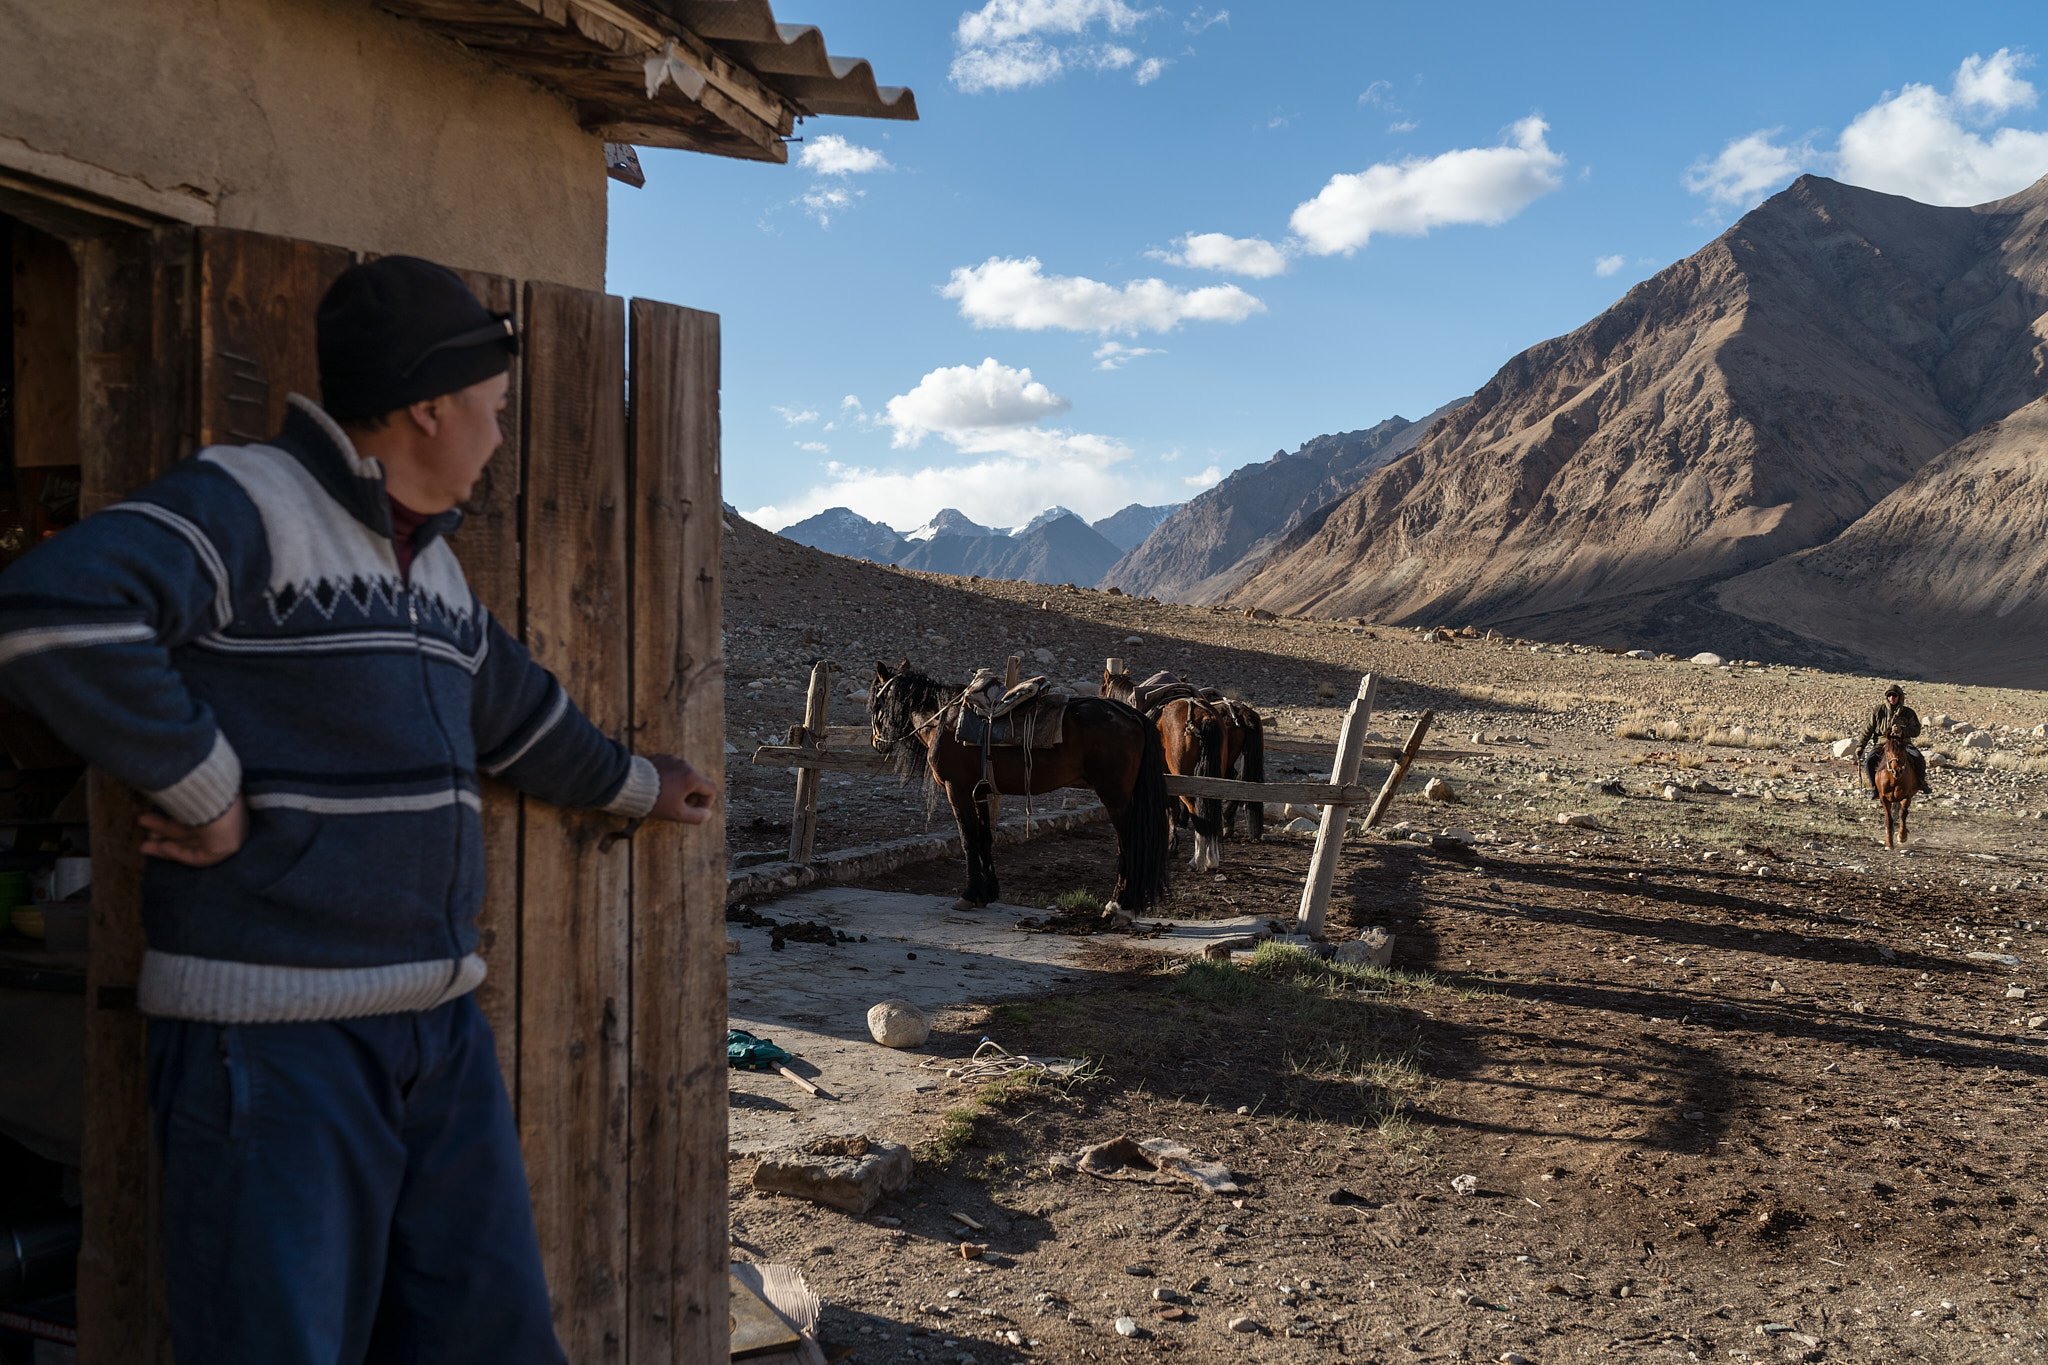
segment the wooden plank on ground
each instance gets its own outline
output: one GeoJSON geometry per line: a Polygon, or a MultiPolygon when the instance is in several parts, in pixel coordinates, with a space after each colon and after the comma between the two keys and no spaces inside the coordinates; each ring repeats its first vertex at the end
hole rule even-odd
{"type": "MultiPolygon", "coordinates": [[[[1299,931],[1310,938],[1322,937],[1348,810],[1345,806],[1324,806],[1297,917],[1299,931]]],[[[1349,786],[1355,782],[1360,764],[1363,736],[1370,722],[1377,686],[1377,675],[1368,673],[1361,680],[1358,693],[1347,714],[1336,747],[1331,773],[1331,783],[1349,786]]]]}
{"type": "MultiPolygon", "coordinates": [[[[476,995],[494,1033],[498,1056],[516,1112],[518,1103],[518,1013],[521,796],[511,788],[489,780],[484,783],[483,833],[486,883],[478,918],[480,950],[490,971],[476,995]]],[[[514,365],[501,427],[506,437],[464,509],[466,518],[452,541],[470,585],[485,606],[515,639],[522,637],[522,553],[519,518],[523,465],[521,366],[514,365]]],[[[517,314],[519,290],[516,281],[479,272],[457,271],[488,309],[517,314]]]]}
{"type": "MultiPolygon", "coordinates": [[[[81,1365],[168,1365],[170,1355],[160,1247],[160,1208],[146,1097],[146,1025],[133,1000],[144,944],[140,913],[142,861],[134,832],[142,801],[124,785],[95,770],[88,797],[93,876],[85,1049],[86,1078],[82,1167],[84,1236],[76,1267],[81,1365]]],[[[153,234],[121,233],[79,242],[81,511],[95,512],[155,477],[189,449],[193,434],[196,329],[193,325],[195,254],[190,232],[169,228],[153,234]]]]}
{"type": "MultiPolygon", "coordinates": [[[[630,1100],[628,1359],[636,1365],[723,1360],[728,1352],[726,973],[724,916],[726,861],[723,805],[703,827],[647,826],[633,840],[632,1082],[630,1100]]],[[[633,717],[637,749],[683,756],[723,792],[724,747],[720,547],[722,514],[719,411],[720,333],[716,315],[637,300],[632,303],[633,717]]]]}
{"type": "MultiPolygon", "coordinates": [[[[630,860],[626,848],[601,843],[619,821],[599,813],[559,811],[529,802],[522,846],[519,1125],[558,1331],[570,1360],[594,1364],[622,1359],[625,1310],[630,860]]],[[[630,712],[628,659],[619,645],[629,630],[624,313],[619,299],[555,286],[528,284],[525,296],[525,603],[527,643],[597,726],[623,736],[630,712]]]]}
{"type": "Polygon", "coordinates": [[[199,309],[200,340],[199,443],[203,445],[262,441],[275,434],[282,423],[290,392],[319,395],[313,310],[329,284],[354,258],[343,248],[238,230],[212,227],[197,229],[200,276],[199,309]]]}

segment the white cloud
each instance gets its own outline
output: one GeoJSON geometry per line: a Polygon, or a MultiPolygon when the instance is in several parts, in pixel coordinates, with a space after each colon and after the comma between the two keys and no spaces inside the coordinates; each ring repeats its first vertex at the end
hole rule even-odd
{"type": "Polygon", "coordinates": [[[825,175],[851,175],[894,169],[879,150],[854,144],[837,134],[824,134],[803,144],[797,154],[800,167],[825,175]]]}
{"type": "Polygon", "coordinates": [[[1164,353],[1162,349],[1127,345],[1111,339],[1097,347],[1092,356],[1097,362],[1096,369],[1103,371],[1115,371],[1121,369],[1131,361],[1143,357],[1164,353]]]}
{"type": "Polygon", "coordinates": [[[1268,278],[1282,274],[1287,268],[1287,254],[1281,247],[1259,238],[1238,238],[1221,233],[1194,233],[1178,238],[1175,251],[1147,251],[1148,256],[1174,265],[1243,275],[1255,278],[1268,278]]]}
{"type": "Polygon", "coordinates": [[[1406,134],[1418,130],[1421,125],[1419,120],[1404,119],[1389,124],[1387,130],[1391,134],[1406,134]]]}
{"type": "Polygon", "coordinates": [[[1015,89],[1046,83],[1061,73],[1064,64],[1058,50],[1037,42],[1007,44],[997,49],[971,49],[957,55],[950,66],[949,76],[957,87],[968,93],[1015,89]]]}
{"type": "Polygon", "coordinates": [[[797,443],[797,448],[810,453],[829,454],[831,449],[828,444],[816,441],[805,441],[797,443]]]}
{"type": "Polygon", "coordinates": [[[1297,206],[1289,223],[1311,251],[1321,254],[1351,253],[1366,244],[1375,233],[1423,235],[1434,227],[1451,224],[1499,225],[1560,185],[1566,159],[1546,145],[1547,123],[1532,115],[1513,124],[1507,143],[1496,147],[1454,150],[1432,157],[1377,164],[1360,173],[1335,175],[1315,197],[1297,206]]]}
{"type": "Polygon", "coordinates": [[[1119,287],[1084,277],[1046,276],[1038,258],[991,258],[980,265],[955,268],[941,293],[959,303],[961,315],[978,327],[1011,327],[1023,330],[1058,329],[1103,334],[1171,331],[1184,321],[1239,322],[1266,307],[1259,299],[1235,285],[1212,286],[1180,291],[1158,279],[1139,280],[1119,287]]]}
{"type": "Polygon", "coordinates": [[[955,41],[963,48],[983,47],[1048,33],[1078,35],[1100,21],[1112,32],[1132,32],[1145,15],[1122,0],[989,0],[981,9],[965,13],[958,22],[955,41]]]}
{"type": "Polygon", "coordinates": [[[2001,47],[1987,59],[1976,54],[1964,59],[1956,74],[1953,93],[1957,103],[1988,116],[1995,117],[2018,109],[2034,107],[2037,101],[2035,88],[2017,73],[2035,62],[2030,55],[2001,47]]]}
{"type": "Polygon", "coordinates": [[[856,395],[848,394],[842,397],[840,405],[842,411],[857,414],[864,412],[864,407],[862,402],[856,395]]]}
{"type": "Polygon", "coordinates": [[[1686,189],[1724,207],[1748,207],[1813,164],[1816,154],[1808,141],[1783,146],[1773,141],[1782,130],[1773,128],[1754,132],[1729,142],[1716,156],[1695,161],[1682,178],[1686,189]]]}
{"type": "Polygon", "coordinates": [[[800,409],[779,405],[773,405],[772,410],[782,417],[788,426],[798,426],[816,422],[820,415],[817,411],[809,409],[800,409]]]}
{"type": "Polygon", "coordinates": [[[910,392],[889,399],[882,419],[895,431],[894,446],[914,446],[933,432],[957,443],[975,438],[977,434],[1027,426],[1068,410],[1070,403],[1033,378],[1030,369],[1009,367],[989,357],[976,366],[945,367],[928,372],[910,392]]]}
{"type": "Polygon", "coordinates": [[[1862,187],[1942,205],[1972,205],[2006,197],[2031,185],[2048,169],[2048,132],[1989,124],[2038,104],[2036,88],[2018,73],[2034,63],[2030,54],[2002,47],[1989,56],[1975,53],[1961,60],[1947,94],[1928,84],[1910,83],[1854,116],[1841,132],[1832,151],[1823,151],[1806,142],[1783,146],[1774,141],[1779,130],[1763,130],[1732,141],[1716,156],[1695,162],[1684,177],[1685,187],[1721,208],[1746,208],[1799,171],[1810,168],[1862,187]]]}
{"type": "Polygon", "coordinates": [[[1359,105],[1378,109],[1393,110],[1397,108],[1393,96],[1393,84],[1389,81],[1380,79],[1372,82],[1358,97],[1359,105]]]}
{"type": "Polygon", "coordinates": [[[1228,25],[1230,20],[1230,10],[1221,8],[1211,14],[1198,6],[1188,17],[1184,25],[1186,31],[1190,34],[1199,34],[1216,25],[1228,25]]]}
{"type": "Polygon", "coordinates": [[[851,206],[855,200],[864,196],[864,191],[839,187],[812,190],[801,195],[799,201],[807,214],[813,218],[821,227],[829,227],[832,220],[851,206]]]}
{"type": "Polygon", "coordinates": [[[1047,83],[1069,69],[1112,71],[1135,67],[1138,84],[1149,84],[1165,67],[1163,58],[1145,59],[1123,43],[1084,41],[1099,29],[1111,35],[1129,35],[1154,12],[1117,0],[990,0],[985,5],[962,15],[955,29],[955,54],[948,73],[955,86],[968,93],[1018,89],[1047,83]]]}
{"type": "Polygon", "coordinates": [[[1602,255],[1594,261],[1593,271],[1596,276],[1603,278],[1611,277],[1625,267],[1627,261],[1623,255],[1602,255]]]}
{"type": "Polygon", "coordinates": [[[1224,474],[1220,467],[1212,464],[1197,474],[1184,477],[1181,482],[1190,490],[1201,491],[1213,486],[1223,480],[1224,474]]]}
{"type": "MultiPolygon", "coordinates": [[[[1969,205],[2002,198],[2027,187],[2048,171],[2048,132],[2001,127],[1986,135],[1964,127],[1960,118],[1968,109],[1960,97],[1963,71],[1957,73],[1957,97],[1944,96],[1928,85],[1910,85],[1856,116],[1841,133],[1836,161],[1838,177],[1849,183],[1934,204],[1969,205]]],[[[2031,102],[2032,87],[2017,81],[2031,102]]],[[[1988,78],[1975,76],[1981,87],[1988,78]]],[[[2010,90],[2000,98],[2015,98],[2010,90]]]]}

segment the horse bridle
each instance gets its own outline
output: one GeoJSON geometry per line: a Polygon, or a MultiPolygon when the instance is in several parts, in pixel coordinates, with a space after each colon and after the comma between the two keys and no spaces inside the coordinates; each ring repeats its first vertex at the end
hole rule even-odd
{"type": "Polygon", "coordinates": [[[902,675],[896,674],[887,678],[874,690],[871,706],[871,744],[878,752],[887,753],[906,741],[918,736],[925,730],[936,724],[944,714],[943,707],[928,720],[921,724],[914,724],[911,728],[892,737],[885,737],[882,730],[882,709],[883,697],[902,675]]]}

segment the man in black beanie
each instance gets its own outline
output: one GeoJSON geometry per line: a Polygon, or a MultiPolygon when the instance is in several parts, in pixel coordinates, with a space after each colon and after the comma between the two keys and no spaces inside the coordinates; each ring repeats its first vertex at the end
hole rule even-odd
{"type": "Polygon", "coordinates": [[[446,537],[494,451],[518,340],[511,319],[486,311],[451,271],[418,259],[391,256],[345,270],[318,307],[318,351],[325,408],[295,393],[283,431],[267,444],[208,448],[139,492],[34,550],[0,577],[0,694],[38,713],[80,754],[146,794],[156,809],[143,817],[145,957],[137,994],[149,1021],[149,1091],[164,1168],[165,1259],[174,1353],[182,1365],[560,1365],[517,1137],[489,1029],[472,995],[484,974],[475,919],[483,888],[480,774],[559,805],[700,824],[716,792],[682,759],[636,756],[598,730],[470,592],[446,537]]]}

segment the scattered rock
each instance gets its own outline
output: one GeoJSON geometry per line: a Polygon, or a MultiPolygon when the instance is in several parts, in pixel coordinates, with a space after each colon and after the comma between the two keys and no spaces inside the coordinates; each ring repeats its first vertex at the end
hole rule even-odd
{"type": "Polygon", "coordinates": [[[1422,793],[1425,800],[1440,802],[1449,802],[1455,799],[1449,783],[1441,777],[1433,777],[1426,782],[1422,793]]]}
{"type": "Polygon", "coordinates": [[[1332,960],[1343,965],[1357,967],[1384,968],[1390,966],[1394,940],[1393,935],[1383,928],[1369,927],[1360,932],[1358,938],[1338,945],[1332,953],[1332,960]]]}
{"type": "Polygon", "coordinates": [[[1272,622],[1278,619],[1272,611],[1260,608],[1247,609],[1246,618],[1256,622],[1272,622]]]}
{"type": "Polygon", "coordinates": [[[1121,1316],[1115,1319],[1114,1328],[1118,1335],[1128,1338],[1136,1338],[1140,1336],[1143,1330],[1134,1318],[1127,1316],[1121,1316]]]}
{"type": "Polygon", "coordinates": [[[1973,951],[1966,954],[1967,959],[2009,967],[2019,967],[2023,961],[2016,955],[1984,951],[1973,951]]]}
{"type": "Polygon", "coordinates": [[[1651,650],[1641,649],[1627,651],[1625,657],[1642,660],[1655,660],[1658,656],[1651,650]]]}
{"type": "Polygon", "coordinates": [[[1995,747],[1995,740],[1990,733],[1983,731],[1974,731],[1962,740],[1963,747],[1973,749],[1990,749],[1995,747]]]}
{"type": "Polygon", "coordinates": [[[1287,833],[1303,835],[1313,835],[1319,831],[1319,821],[1305,817],[1301,817],[1291,820],[1284,828],[1287,833]]]}
{"type": "Polygon", "coordinates": [[[1252,1317],[1244,1315],[1238,1315],[1228,1320],[1228,1330],[1235,1332],[1250,1333],[1260,1333],[1265,1330],[1262,1324],[1252,1317]]]}
{"type": "Polygon", "coordinates": [[[1559,812],[1555,818],[1555,822],[1560,825],[1593,830],[1597,830],[1599,825],[1594,815],[1587,812],[1559,812]]]}
{"type": "Polygon", "coordinates": [[[1722,666],[1725,662],[1722,656],[1711,652],[1703,651],[1692,656],[1690,661],[1696,664],[1713,667],[1722,666]]]}
{"type": "Polygon", "coordinates": [[[1477,1176],[1469,1173],[1453,1177],[1450,1184],[1454,1192],[1462,1196],[1471,1196],[1477,1194],[1479,1190],[1479,1180],[1477,1176]]]}
{"type": "Polygon", "coordinates": [[[753,1188],[770,1193],[793,1195],[862,1215],[884,1196],[907,1188],[914,1165],[908,1146],[853,1136],[820,1138],[800,1150],[764,1156],[753,1173],[753,1188]]]}
{"type": "Polygon", "coordinates": [[[879,1002],[868,1011],[867,1020],[870,1033],[880,1045],[895,1048],[919,1047],[929,1039],[932,1024],[924,1011],[912,1003],[898,999],[879,1002]]]}
{"type": "Polygon", "coordinates": [[[1038,647],[1033,649],[1031,657],[1038,663],[1048,665],[1052,664],[1056,661],[1056,657],[1050,649],[1043,647],[1038,647]]]}
{"type": "Polygon", "coordinates": [[[1681,798],[1680,790],[1676,785],[1668,783],[1662,787],[1660,794],[1661,799],[1667,802],[1678,802],[1681,798]]]}
{"type": "Polygon", "coordinates": [[[2028,1018],[2026,1022],[2029,1030],[2038,1031],[2048,1028],[2048,1015],[2036,1015],[2028,1018]]]}
{"type": "Polygon", "coordinates": [[[1624,789],[1619,781],[1610,780],[1591,779],[1586,782],[1587,789],[1594,794],[1611,797],[1621,797],[1625,795],[1624,789]]]}
{"type": "Polygon", "coordinates": [[[1847,760],[1854,756],[1856,751],[1856,741],[1852,738],[1843,738],[1834,742],[1830,747],[1833,758],[1847,760]]]}

